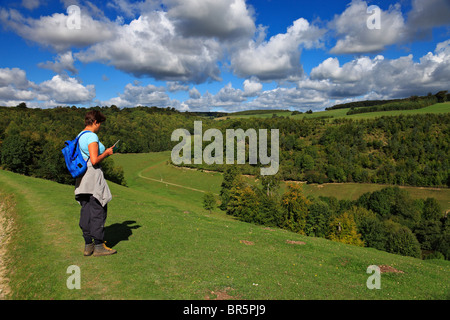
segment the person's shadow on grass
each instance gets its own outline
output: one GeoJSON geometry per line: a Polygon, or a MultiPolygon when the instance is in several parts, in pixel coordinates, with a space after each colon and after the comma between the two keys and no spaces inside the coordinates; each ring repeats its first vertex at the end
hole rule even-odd
{"type": "Polygon", "coordinates": [[[122,241],[127,241],[132,234],[132,230],[142,227],[139,225],[131,225],[136,223],[136,221],[132,221],[128,220],[121,223],[116,223],[109,226],[105,227],[105,238],[108,247],[113,248],[117,244],[122,241]]]}

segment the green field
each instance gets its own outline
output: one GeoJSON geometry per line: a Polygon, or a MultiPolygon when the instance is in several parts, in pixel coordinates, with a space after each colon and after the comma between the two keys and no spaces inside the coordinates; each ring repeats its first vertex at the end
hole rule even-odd
{"type": "MultiPolygon", "coordinates": [[[[166,187],[173,184],[185,186],[199,190],[210,191],[219,195],[222,178],[222,174],[218,172],[208,172],[187,168],[169,165],[170,152],[155,153],[151,155],[152,165],[150,165],[150,158],[148,154],[136,154],[132,155],[118,154],[114,158],[116,163],[125,167],[129,168],[125,173],[127,181],[134,187],[142,185],[146,188],[149,179],[156,180],[166,187]],[[148,181],[142,181],[142,177],[148,181]]],[[[321,196],[333,196],[339,199],[346,199],[355,200],[364,193],[371,192],[387,187],[387,185],[364,183],[328,183],[324,184],[304,184],[304,191],[306,195],[321,196]]],[[[436,198],[444,211],[450,210],[450,188],[433,188],[419,187],[399,186],[408,191],[412,197],[417,198],[425,199],[429,197],[436,198]]]]}
{"type": "MultiPolygon", "coordinates": [[[[388,186],[389,185],[354,183],[332,183],[330,184],[321,184],[323,185],[315,184],[305,185],[304,190],[305,193],[317,196],[327,196],[325,197],[333,196],[339,199],[346,199],[355,200],[364,193],[377,191],[388,186]]],[[[401,189],[405,189],[414,198],[426,199],[427,198],[435,198],[439,203],[444,211],[450,211],[450,189],[446,188],[434,188],[418,187],[400,186],[401,189]]]]}
{"type": "MultiPolygon", "coordinates": [[[[203,191],[210,190],[218,194],[221,178],[220,174],[175,168],[167,164],[169,153],[113,155],[115,162],[123,166],[129,187],[109,183],[114,198],[109,205],[106,229],[107,244],[119,253],[108,257],[83,257],[82,252],[84,245],[78,223],[80,206],[74,200],[73,187],[45,180],[28,177],[0,170],[0,199],[5,203],[16,203],[3,212],[8,219],[14,219],[14,228],[7,246],[7,262],[10,293],[8,299],[212,299],[219,296],[231,299],[271,299],[286,300],[309,299],[448,299],[450,295],[450,262],[440,260],[423,260],[391,254],[373,249],[346,245],[320,238],[308,237],[277,229],[272,229],[236,221],[219,210],[210,214],[201,207],[203,191]],[[368,265],[387,265],[401,272],[381,273],[381,290],[369,290],[366,286],[368,265]],[[70,290],[66,287],[67,269],[72,264],[81,268],[81,290],[70,290]]],[[[304,192],[315,192],[312,187],[304,192]]]]}
{"type": "Polygon", "coordinates": [[[271,118],[275,114],[278,116],[290,117],[296,119],[306,119],[324,117],[334,119],[340,118],[359,119],[369,119],[386,116],[409,115],[431,113],[445,113],[450,112],[450,102],[445,102],[432,105],[424,108],[412,110],[399,110],[376,112],[364,113],[349,115],[345,114],[351,109],[349,108],[339,109],[315,112],[311,114],[302,113],[292,116],[291,112],[285,112],[287,111],[262,114],[246,115],[235,115],[231,114],[228,116],[222,118],[249,118],[253,117],[262,118],[271,118]]]}

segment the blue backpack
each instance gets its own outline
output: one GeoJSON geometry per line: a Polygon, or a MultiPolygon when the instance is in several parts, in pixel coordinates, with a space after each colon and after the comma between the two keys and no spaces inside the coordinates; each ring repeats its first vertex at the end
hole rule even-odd
{"type": "Polygon", "coordinates": [[[71,141],[65,141],[65,146],[62,150],[67,167],[73,178],[77,178],[85,173],[87,169],[87,161],[85,161],[80,150],[78,142],[80,137],[84,134],[91,131],[84,131],[75,139],[71,141]]]}

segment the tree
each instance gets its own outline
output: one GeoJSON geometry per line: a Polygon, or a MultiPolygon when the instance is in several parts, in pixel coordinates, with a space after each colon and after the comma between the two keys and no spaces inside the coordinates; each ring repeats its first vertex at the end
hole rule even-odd
{"type": "Polygon", "coordinates": [[[280,175],[276,174],[277,175],[262,175],[258,174],[258,179],[261,181],[262,191],[266,193],[267,196],[273,195],[273,194],[277,193],[280,185],[281,180],[280,179],[280,175]]]}
{"type": "Polygon", "coordinates": [[[420,244],[422,250],[436,250],[439,243],[441,237],[441,233],[442,223],[437,220],[423,220],[414,230],[415,235],[420,244]]]}
{"type": "Polygon", "coordinates": [[[49,180],[55,181],[59,183],[73,184],[73,179],[66,167],[65,161],[63,160],[61,150],[61,146],[54,140],[48,140],[47,142],[43,147],[43,152],[39,157],[37,163],[38,168],[34,170],[33,175],[49,180]]]}
{"type": "Polygon", "coordinates": [[[238,175],[234,181],[234,186],[230,189],[229,196],[227,206],[226,208],[227,214],[237,217],[241,220],[247,222],[254,222],[258,211],[259,203],[257,195],[254,188],[244,181],[242,176],[238,175]]]}
{"type": "Polygon", "coordinates": [[[352,215],[346,212],[333,219],[330,224],[329,228],[329,232],[327,238],[333,241],[360,246],[364,246],[364,242],[361,238],[361,234],[357,233],[357,227],[352,215]]]}
{"type": "Polygon", "coordinates": [[[440,205],[438,201],[434,198],[427,198],[424,202],[424,204],[422,214],[422,219],[427,220],[438,220],[442,218],[442,210],[440,205]]]}
{"type": "Polygon", "coordinates": [[[387,220],[384,222],[386,243],[385,248],[386,252],[394,253],[406,256],[410,256],[420,258],[421,256],[420,244],[412,232],[408,227],[402,225],[391,220],[387,220]]]}
{"type": "Polygon", "coordinates": [[[302,186],[296,183],[290,183],[286,192],[282,196],[281,201],[281,205],[283,209],[283,214],[281,218],[281,227],[297,233],[304,233],[305,228],[306,224],[306,219],[308,211],[308,207],[311,202],[303,195],[302,186]]]}
{"type": "Polygon", "coordinates": [[[445,102],[447,98],[447,91],[439,91],[439,92],[435,94],[435,95],[437,99],[439,104],[440,103],[445,102]]]}
{"type": "Polygon", "coordinates": [[[346,179],[345,174],[345,173],[342,167],[338,167],[330,165],[329,165],[327,169],[327,175],[331,182],[345,182],[346,179]]]}
{"type": "Polygon", "coordinates": [[[303,154],[302,156],[298,157],[297,161],[296,161],[298,166],[299,166],[302,171],[306,171],[313,170],[314,168],[314,160],[312,156],[308,154],[303,154]]]}
{"type": "Polygon", "coordinates": [[[379,215],[380,218],[387,218],[390,214],[391,207],[395,196],[392,188],[386,188],[381,190],[370,193],[367,193],[363,195],[358,199],[358,203],[364,204],[364,207],[371,210],[379,215]]]}
{"type": "Polygon", "coordinates": [[[220,209],[225,210],[227,210],[227,206],[230,198],[230,191],[234,184],[236,178],[239,174],[239,170],[237,166],[231,165],[233,166],[228,166],[223,175],[223,180],[221,186],[220,194],[221,202],[220,209]]]}
{"type": "Polygon", "coordinates": [[[325,237],[327,233],[328,227],[328,221],[330,217],[330,209],[327,203],[323,201],[319,200],[311,204],[308,209],[308,213],[306,221],[305,233],[309,236],[321,237],[325,237]]]}
{"type": "Polygon", "coordinates": [[[405,225],[412,229],[420,220],[420,211],[418,207],[407,191],[403,190],[398,187],[388,187],[368,194],[364,194],[357,200],[357,204],[362,206],[376,213],[381,220],[392,219],[405,225]]]}
{"type": "Polygon", "coordinates": [[[366,247],[371,247],[375,248],[379,250],[384,250],[385,244],[383,223],[381,221],[374,212],[361,207],[354,206],[347,212],[352,215],[355,221],[357,227],[357,231],[361,234],[361,239],[363,240],[366,247]]]}
{"type": "Polygon", "coordinates": [[[203,205],[204,209],[209,211],[210,215],[212,211],[216,206],[216,202],[214,194],[211,192],[209,191],[205,193],[203,197],[203,205]]]}
{"type": "Polygon", "coordinates": [[[30,149],[31,149],[30,145],[27,140],[23,137],[19,135],[9,135],[3,142],[1,152],[1,162],[5,167],[5,168],[17,173],[28,174],[31,165],[33,160],[33,154],[30,149]]]}
{"type": "Polygon", "coordinates": [[[258,209],[254,218],[254,222],[262,225],[273,226],[279,226],[281,220],[282,214],[282,210],[279,197],[276,193],[268,195],[264,190],[259,190],[257,195],[258,199],[258,209]]]}
{"type": "Polygon", "coordinates": [[[444,256],[446,260],[450,260],[450,232],[447,232],[443,234],[439,240],[436,249],[437,251],[442,253],[444,256]]]}

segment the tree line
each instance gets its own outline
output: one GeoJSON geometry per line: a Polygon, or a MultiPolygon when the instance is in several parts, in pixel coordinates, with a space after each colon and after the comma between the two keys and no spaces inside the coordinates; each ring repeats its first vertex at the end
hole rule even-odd
{"type": "MultiPolygon", "coordinates": [[[[334,197],[316,197],[303,195],[302,184],[296,183],[287,183],[287,188],[281,192],[279,179],[275,176],[258,176],[258,183],[252,183],[244,179],[237,165],[225,169],[220,194],[220,208],[228,214],[246,222],[273,227],[278,227],[309,236],[321,237],[343,243],[374,248],[392,253],[419,258],[450,259],[450,219],[443,213],[439,204],[434,198],[420,199],[413,199],[408,192],[397,187],[387,187],[380,190],[363,194],[356,201],[338,200],[334,197]]],[[[205,195],[205,208],[212,210],[211,195],[205,195]]]]}
{"type": "MultiPolygon", "coordinates": [[[[279,129],[280,159],[280,168],[278,174],[281,180],[302,181],[314,183],[354,182],[417,186],[427,186],[446,187],[450,186],[450,113],[444,114],[426,114],[390,116],[364,120],[342,119],[327,120],[321,119],[264,118],[232,119],[209,123],[209,127],[203,123],[203,130],[218,128],[225,137],[226,129],[241,129],[245,131],[252,128],[267,129],[279,129]]],[[[228,165],[212,164],[192,164],[187,166],[211,170],[224,171],[228,165]]],[[[248,165],[248,151],[246,157],[246,164],[240,166],[244,174],[256,175],[259,170],[259,165],[248,165]]],[[[203,149],[211,142],[203,141],[203,149]]],[[[248,138],[245,143],[248,150],[248,138]]],[[[225,143],[223,152],[225,156],[225,143]]]]}
{"type": "MultiPolygon", "coordinates": [[[[408,100],[403,100],[385,103],[383,104],[374,106],[359,108],[356,109],[352,107],[346,114],[348,115],[364,113],[377,112],[385,111],[402,110],[411,110],[424,108],[431,105],[438,103],[438,99],[436,96],[424,97],[419,97],[415,96],[417,97],[412,97],[408,100]]],[[[441,102],[447,101],[446,100],[441,102]]]]}
{"type": "Polygon", "coordinates": [[[438,103],[448,101],[450,101],[450,94],[446,91],[440,91],[433,95],[430,91],[426,96],[420,96],[414,95],[407,98],[400,99],[380,100],[369,100],[357,101],[335,105],[331,107],[326,108],[326,110],[331,110],[349,108],[359,108],[363,109],[364,108],[371,107],[388,104],[402,103],[406,103],[406,104],[423,100],[426,101],[434,101],[434,103],[438,103]]]}
{"type": "MultiPolygon", "coordinates": [[[[46,179],[66,184],[73,184],[74,180],[66,169],[64,159],[61,151],[66,140],[73,140],[84,127],[84,116],[89,109],[73,107],[59,107],[51,109],[28,109],[24,103],[16,107],[0,107],[0,164],[2,168],[23,174],[46,179]]],[[[169,150],[173,144],[170,140],[172,130],[177,128],[187,126],[193,127],[193,120],[196,116],[182,114],[172,108],[141,107],[122,109],[113,106],[92,108],[101,111],[107,118],[99,133],[100,140],[107,147],[113,145],[117,140],[121,139],[119,153],[142,153],[169,150]]],[[[108,158],[101,162],[106,179],[126,186],[122,167],[115,165],[112,158],[108,158]]]]}
{"type": "MultiPolygon", "coordinates": [[[[209,128],[219,129],[225,137],[226,129],[280,129],[280,168],[277,174],[281,180],[304,181],[312,183],[348,182],[377,183],[399,185],[449,187],[450,180],[450,113],[389,116],[364,120],[338,119],[331,120],[319,119],[265,118],[231,119],[218,121],[187,113],[183,113],[171,108],[141,107],[120,109],[113,107],[96,107],[105,114],[107,119],[99,134],[101,141],[107,146],[120,139],[120,153],[145,153],[171,150],[178,142],[171,141],[171,133],[177,128],[186,128],[193,136],[195,119],[203,121],[203,133],[209,128]]],[[[74,183],[65,167],[61,151],[65,140],[72,140],[84,127],[84,116],[88,109],[72,107],[62,107],[51,109],[32,109],[22,107],[0,107],[0,164],[4,169],[68,184],[74,183]]],[[[112,181],[125,184],[122,170],[110,159],[104,163],[106,174],[112,181]]],[[[243,174],[258,174],[260,166],[248,164],[248,151],[245,165],[240,165],[243,174]]],[[[225,171],[226,165],[211,164],[190,165],[210,170],[225,171]]],[[[204,147],[210,143],[203,141],[204,147]]]]}

